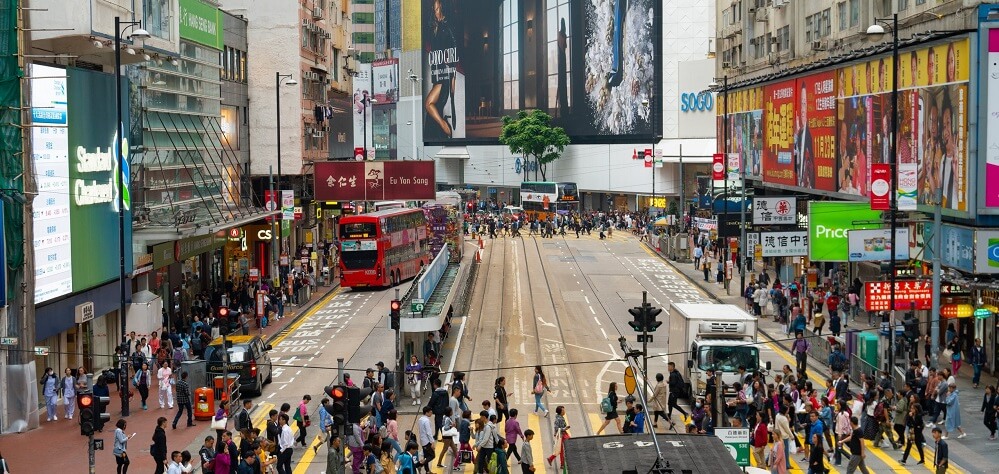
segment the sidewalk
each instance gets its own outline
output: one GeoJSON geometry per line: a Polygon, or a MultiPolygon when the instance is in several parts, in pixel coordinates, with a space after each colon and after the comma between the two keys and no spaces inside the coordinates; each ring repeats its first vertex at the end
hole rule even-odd
{"type": "MultiPolygon", "coordinates": [[[[39,428],[25,433],[13,433],[0,436],[0,451],[13,472],[37,470],[43,464],[45,472],[87,473],[87,438],[80,434],[78,419],[68,420],[63,417],[64,412],[61,406],[58,411],[61,418],[55,422],[41,422],[39,428]],[[43,449],[45,459],[41,462],[35,449],[43,449]]],[[[149,410],[142,410],[136,393],[130,404],[130,416],[124,418],[128,423],[126,434],[136,433],[135,437],[129,441],[128,452],[131,463],[130,472],[151,473],[155,468],[155,463],[149,452],[156,421],[160,416],[169,418],[166,432],[169,451],[189,450],[196,461],[198,447],[203,444],[204,437],[215,434],[207,421],[194,421],[198,425],[193,428],[184,428],[186,416],[178,424],[178,429],[174,430],[169,427],[177,410],[159,409],[155,387],[150,389],[149,410]]],[[[316,305],[338,288],[338,283],[335,279],[331,286],[319,286],[307,303],[296,307],[285,306],[285,317],[263,329],[251,328],[251,334],[261,334],[268,343],[276,339],[289,327],[316,305]]],[[[121,408],[120,396],[116,386],[111,387],[109,411],[112,419],[105,424],[103,433],[95,433],[95,439],[104,439],[105,450],[96,452],[96,473],[114,473],[116,468],[116,462],[112,454],[115,425],[120,418],[121,408]]]]}
{"type": "MultiPolygon", "coordinates": [[[[983,375],[980,389],[973,389],[971,368],[966,364],[956,376],[959,393],[963,429],[969,434],[967,438],[958,440],[955,434],[949,444],[951,460],[970,472],[984,472],[976,469],[995,463],[995,459],[987,459],[982,454],[986,449],[994,450],[996,445],[987,441],[989,433],[982,423],[983,416],[980,412],[984,388],[992,377],[988,375],[983,375]]],[[[729,282],[731,295],[726,294],[724,286],[714,281],[705,282],[701,271],[695,269],[692,263],[681,263],[668,259],[666,255],[645,244],[647,249],[658,256],[715,300],[721,303],[735,305],[741,308],[745,308],[745,300],[740,294],[738,277],[729,282]]],[[[758,319],[758,328],[761,333],[790,354],[791,337],[786,335],[780,325],[772,317],[766,317],[766,311],[763,318],[758,319]]],[[[825,360],[817,357],[808,357],[809,370],[813,378],[828,377],[831,372],[825,360]]],[[[876,325],[869,325],[867,317],[861,316],[850,323],[850,329],[858,329],[862,331],[877,331],[876,325]]],[[[926,445],[927,459],[931,459],[932,443],[926,445]]],[[[950,367],[950,362],[946,362],[932,365],[938,367],[950,367]]],[[[932,440],[928,426],[924,433],[927,440],[932,440]]],[[[859,390],[855,380],[851,379],[852,390],[859,390]]],[[[900,453],[885,449],[894,457],[899,457],[900,453]]],[[[758,275],[763,269],[758,264],[755,271],[758,275]]],[[[779,373],[780,367],[774,367],[773,372],[779,373]]],[[[952,467],[948,472],[956,471],[952,467]]]]}

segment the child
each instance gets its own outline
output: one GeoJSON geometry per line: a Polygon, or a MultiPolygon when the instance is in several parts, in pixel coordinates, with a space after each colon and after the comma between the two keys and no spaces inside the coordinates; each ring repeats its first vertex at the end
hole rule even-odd
{"type": "Polygon", "coordinates": [[[491,407],[491,402],[488,400],[484,400],[482,403],[482,408],[483,410],[488,412],[488,416],[487,419],[488,419],[494,416],[497,416],[497,413],[495,409],[491,407]]]}
{"type": "Polygon", "coordinates": [[[529,474],[535,471],[532,447],[530,443],[533,439],[535,434],[533,430],[529,429],[524,432],[523,451],[520,456],[520,460],[523,474],[529,474]]]}

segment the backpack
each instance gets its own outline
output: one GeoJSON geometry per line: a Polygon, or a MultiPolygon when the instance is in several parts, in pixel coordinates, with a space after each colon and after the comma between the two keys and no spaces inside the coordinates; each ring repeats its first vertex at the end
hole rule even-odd
{"type": "Polygon", "coordinates": [[[489,460],[487,463],[487,472],[490,474],[495,474],[498,472],[497,455],[494,451],[490,456],[489,460]]]}
{"type": "Polygon", "coordinates": [[[613,407],[611,402],[610,397],[604,397],[601,401],[601,409],[603,413],[609,413],[613,411],[613,407]]]}
{"type": "Polygon", "coordinates": [[[875,407],[873,415],[874,419],[879,422],[885,420],[885,408],[884,403],[879,401],[875,407]]]}
{"type": "Polygon", "coordinates": [[[414,460],[412,455],[408,452],[404,452],[398,456],[399,464],[399,474],[414,474],[414,460]]]}

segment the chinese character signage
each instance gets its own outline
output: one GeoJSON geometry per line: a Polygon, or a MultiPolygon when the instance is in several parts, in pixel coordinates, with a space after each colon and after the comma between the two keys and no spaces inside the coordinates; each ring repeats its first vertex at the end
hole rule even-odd
{"type": "MultiPolygon", "coordinates": [[[[895,285],[895,310],[909,310],[914,302],[916,310],[930,310],[932,303],[932,283],[928,280],[896,280],[895,285]]],[[[864,302],[866,311],[890,311],[891,287],[888,281],[865,282],[865,293],[864,302]]]]}
{"type": "Polygon", "coordinates": [[[762,251],[762,257],[793,256],[803,256],[808,254],[808,231],[794,231],[792,232],[767,232],[761,233],[760,244],[762,251]]]}
{"type": "Polygon", "coordinates": [[[294,209],[294,190],[282,190],[280,196],[281,200],[282,220],[295,220],[294,209]]]}
{"type": "Polygon", "coordinates": [[[797,203],[795,197],[769,197],[765,198],[753,198],[753,225],[793,225],[797,224],[797,203]]]}
{"type": "Polygon", "coordinates": [[[371,201],[386,200],[431,200],[436,197],[435,164],[432,160],[425,161],[379,161],[357,162],[316,162],[315,167],[315,199],[322,201],[340,201],[363,200],[371,201]]]}

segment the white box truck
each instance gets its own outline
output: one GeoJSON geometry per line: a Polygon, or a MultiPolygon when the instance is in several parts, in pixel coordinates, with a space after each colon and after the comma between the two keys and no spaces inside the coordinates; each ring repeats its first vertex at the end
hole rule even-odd
{"type": "Polygon", "coordinates": [[[717,375],[720,370],[720,381],[729,386],[738,380],[737,368],[744,365],[748,374],[760,368],[760,348],[757,342],[757,318],[735,305],[723,304],[689,304],[679,303],[671,305],[669,317],[669,337],[668,341],[669,361],[674,362],[687,384],[687,394],[703,395],[706,388],[706,371],[713,368],[717,375]]]}

